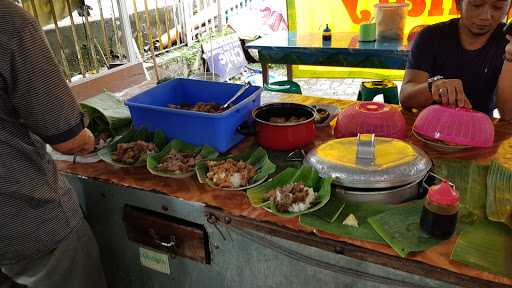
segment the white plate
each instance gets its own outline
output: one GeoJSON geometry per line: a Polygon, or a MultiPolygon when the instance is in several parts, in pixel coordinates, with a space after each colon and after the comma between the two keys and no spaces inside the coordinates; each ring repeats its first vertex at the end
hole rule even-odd
{"type": "Polygon", "coordinates": [[[451,145],[438,141],[427,139],[418,133],[413,130],[412,131],[413,135],[422,142],[437,150],[449,152],[454,152],[470,148],[473,146],[457,145],[451,145]]]}
{"type": "Polygon", "coordinates": [[[49,153],[53,160],[60,160],[78,163],[93,163],[97,162],[101,160],[97,153],[95,152],[85,155],[76,156],[72,155],[66,155],[58,152],[53,149],[52,149],[50,145],[47,145],[47,152],[49,153]]]}

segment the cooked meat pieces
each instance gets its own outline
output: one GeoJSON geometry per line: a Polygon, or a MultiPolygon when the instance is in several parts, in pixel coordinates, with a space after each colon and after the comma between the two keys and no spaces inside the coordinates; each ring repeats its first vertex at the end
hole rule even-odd
{"type": "Polygon", "coordinates": [[[229,109],[231,106],[226,107],[228,108],[221,108],[221,105],[212,102],[210,103],[199,102],[193,105],[187,104],[185,103],[180,105],[174,104],[169,104],[168,106],[169,108],[187,110],[199,112],[211,113],[213,114],[217,113],[221,113],[229,109]]]}
{"type": "Polygon", "coordinates": [[[311,203],[314,199],[314,193],[311,188],[307,187],[301,183],[293,183],[285,186],[274,189],[270,191],[266,194],[266,199],[267,199],[275,203],[277,209],[282,212],[299,212],[308,209],[311,203]]]}
{"type": "Polygon", "coordinates": [[[181,174],[187,173],[193,171],[198,161],[202,159],[201,155],[197,153],[180,153],[173,149],[163,158],[158,166],[160,170],[168,171],[172,173],[181,174]]]}
{"type": "Polygon", "coordinates": [[[249,164],[243,161],[236,161],[232,159],[217,161],[208,161],[207,163],[209,171],[206,176],[217,186],[221,188],[233,188],[244,187],[248,185],[251,178],[256,175],[256,168],[249,164]]]}
{"type": "Polygon", "coordinates": [[[269,120],[269,122],[279,124],[292,123],[296,123],[301,122],[307,120],[307,118],[305,117],[301,117],[295,116],[287,117],[281,116],[283,117],[271,117],[269,120]]]}
{"type": "Polygon", "coordinates": [[[125,143],[121,143],[117,145],[117,150],[112,153],[112,160],[125,164],[130,165],[135,164],[140,158],[144,154],[156,151],[156,146],[152,143],[147,143],[143,141],[139,140],[135,142],[125,143]]]}

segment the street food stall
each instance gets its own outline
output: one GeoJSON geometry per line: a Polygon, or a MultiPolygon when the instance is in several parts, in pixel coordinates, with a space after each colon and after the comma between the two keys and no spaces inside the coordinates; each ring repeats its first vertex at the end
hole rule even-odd
{"type": "MultiPolygon", "coordinates": [[[[272,90],[268,71],[271,64],[287,64],[287,89],[299,94],[263,94],[263,87],[205,80],[160,78],[157,56],[173,48],[210,38],[209,45],[200,45],[212,72],[227,71],[237,53],[225,47],[239,47],[237,37],[232,45],[214,45],[224,52],[213,51],[211,28],[221,32],[229,10],[243,6],[241,2],[230,8],[216,1],[217,7],[185,1],[151,9],[144,0],[145,29],[141,29],[136,0],[130,13],[125,1],[110,2],[111,21],[105,21],[101,0],[96,9],[81,1],[42,4],[26,0],[16,2],[31,12],[41,26],[52,26],[49,39],[81,108],[79,112],[61,76],[53,78],[37,59],[52,59],[38,30],[6,26],[9,38],[32,39],[37,45],[10,45],[5,61],[21,68],[16,74],[46,71],[34,78],[9,77],[4,86],[9,112],[4,130],[17,141],[5,143],[10,148],[28,145],[17,157],[26,162],[4,161],[14,177],[7,199],[8,206],[6,219],[37,223],[45,230],[8,221],[7,248],[16,256],[3,263],[0,278],[31,286],[31,280],[79,273],[54,273],[50,264],[37,272],[21,261],[27,248],[45,246],[29,255],[38,257],[38,267],[54,261],[66,242],[75,242],[76,237],[65,237],[63,232],[77,234],[89,229],[82,220],[81,228],[71,232],[72,217],[78,223],[81,210],[47,213],[40,206],[66,206],[56,200],[71,191],[57,177],[53,163],[43,149],[53,156],[59,172],[69,181],[98,243],[102,265],[80,265],[100,273],[103,268],[109,287],[491,287],[512,287],[512,124],[471,109],[463,94],[465,108],[429,104],[438,97],[453,105],[453,87],[433,87],[434,83],[453,73],[423,73],[433,77],[421,80],[426,105],[407,105],[407,100],[418,93],[409,91],[400,107],[397,85],[389,80],[401,78],[402,72],[394,74],[388,69],[403,69],[414,57],[429,58],[408,50],[415,36],[426,24],[438,19],[405,25],[407,17],[444,16],[442,0],[419,6],[415,3],[377,3],[374,13],[352,1],[335,2],[348,12],[343,18],[334,4],[309,12],[327,1],[288,1],[288,32],[279,32],[250,43],[246,48],[258,50],[265,89],[272,90]],[[293,82],[292,65],[309,66],[312,76],[324,75],[311,66],[350,67],[374,69],[361,75],[387,80],[362,83],[357,102],[299,95],[301,87],[293,82]],[[87,148],[60,149],[70,135],[24,126],[30,122],[58,126],[44,118],[27,121],[30,115],[50,115],[68,109],[73,111],[73,133],[87,134],[87,148]],[[17,194],[19,184],[30,177],[25,164],[34,164],[39,176],[55,176],[24,185],[40,186],[55,180],[47,195],[17,194]],[[123,98],[105,91],[118,92],[122,86],[139,84],[147,79],[150,68],[157,81],[123,98]],[[34,113],[44,103],[51,84],[62,91],[62,104],[34,113]],[[73,13],[75,9],[82,18],[84,42],[78,40],[73,13]],[[60,214],[63,227],[42,227],[60,214]],[[44,239],[18,247],[17,240],[44,239]],[[62,235],[58,240],[42,236],[58,231],[62,235]],[[385,103],[373,102],[373,97],[382,92],[385,103]],[[18,30],[37,32],[30,36],[14,33],[18,30]],[[92,31],[101,31],[102,41],[98,41],[92,31]],[[13,100],[19,93],[29,98],[13,100]],[[30,53],[32,47],[46,54],[30,53]],[[77,58],[68,62],[70,51],[77,58]],[[33,215],[18,207],[27,206],[33,215]],[[421,107],[421,111],[402,108],[421,107]],[[387,69],[381,75],[376,69],[387,69]]],[[[464,60],[461,65],[447,53],[447,66],[458,68],[462,80],[478,86],[497,69],[470,70],[475,64],[464,60]]],[[[511,9],[492,7],[497,27],[511,9]]],[[[511,44],[494,60],[512,62],[511,44]]],[[[488,41],[471,36],[474,45],[457,45],[457,51],[488,41]]],[[[498,84],[496,102],[503,102],[503,81],[498,84]]],[[[84,258],[97,260],[95,246],[84,258]]],[[[471,25],[465,21],[449,21],[449,25],[471,25]]],[[[308,72],[294,66],[295,76],[308,72]]],[[[55,62],[45,65],[59,73],[55,62]]],[[[408,79],[406,75],[402,92],[407,93],[408,79]]],[[[449,15],[458,13],[453,1],[449,15]]],[[[69,117],[61,117],[59,123],[64,127],[69,117]]],[[[511,109],[497,103],[501,113],[511,109]]],[[[491,25],[475,25],[482,32],[491,25]]],[[[77,259],[66,268],[78,267],[77,259]]],[[[471,58],[488,61],[474,53],[471,58]]],[[[38,22],[25,22],[31,29],[38,22]]],[[[235,73],[224,73],[223,81],[235,73]]]]}
{"type": "Polygon", "coordinates": [[[404,111],[394,105],[371,102],[356,102],[289,94],[260,96],[260,87],[250,87],[229,105],[221,108],[243,86],[231,84],[179,79],[160,84],[127,100],[135,127],[97,152],[102,161],[58,161],[58,166],[77,192],[86,215],[98,241],[107,278],[112,287],[473,287],[509,287],[512,283],[511,243],[510,214],[509,177],[511,124],[496,120],[486,122],[470,111],[449,111],[470,117],[452,125],[456,128],[471,127],[482,129],[476,138],[467,133],[460,134],[479,142],[443,141],[429,137],[423,122],[447,112],[404,111]],[[425,208],[438,216],[457,215],[451,231],[440,238],[430,231],[447,228],[446,221],[441,223],[429,218],[430,228],[424,229],[425,208]],[[196,102],[215,101],[218,107],[200,107],[179,96],[185,94],[196,102]],[[333,114],[321,119],[318,107],[333,108],[333,114]],[[167,117],[177,117],[170,124],[167,117]]]}

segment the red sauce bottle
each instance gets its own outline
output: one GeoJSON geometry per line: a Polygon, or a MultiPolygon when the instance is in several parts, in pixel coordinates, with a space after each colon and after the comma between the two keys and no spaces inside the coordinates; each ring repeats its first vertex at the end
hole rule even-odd
{"type": "Polygon", "coordinates": [[[448,239],[454,233],[457,221],[457,217],[459,208],[459,195],[457,191],[453,189],[447,181],[443,181],[441,184],[432,186],[430,188],[425,199],[420,221],[420,226],[423,231],[435,238],[443,240],[448,239]]]}

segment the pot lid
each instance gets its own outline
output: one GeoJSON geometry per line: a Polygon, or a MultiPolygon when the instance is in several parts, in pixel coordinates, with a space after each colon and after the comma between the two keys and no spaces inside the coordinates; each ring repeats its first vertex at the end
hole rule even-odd
{"type": "Polygon", "coordinates": [[[376,137],[372,134],[361,134],[357,137],[341,138],[327,142],[310,151],[306,157],[305,162],[315,168],[322,177],[332,177],[334,183],[347,187],[364,188],[384,188],[400,186],[421,180],[431,167],[432,163],[424,151],[413,145],[397,139],[376,137]]]}

